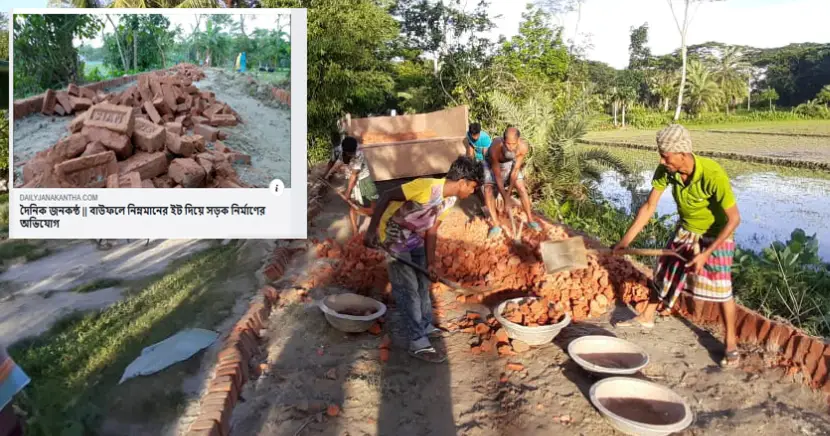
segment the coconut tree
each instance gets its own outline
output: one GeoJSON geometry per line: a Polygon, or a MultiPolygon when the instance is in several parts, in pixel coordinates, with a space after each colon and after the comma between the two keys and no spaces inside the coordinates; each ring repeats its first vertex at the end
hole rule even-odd
{"type": "Polygon", "coordinates": [[[759,98],[765,100],[769,102],[769,107],[770,111],[775,110],[774,103],[779,99],[779,95],[774,88],[766,88],[760,93],[759,98]]]}
{"type": "Polygon", "coordinates": [[[816,100],[820,103],[824,104],[826,108],[827,107],[830,106],[830,85],[825,85],[816,96],[816,100]]]}
{"type": "Polygon", "coordinates": [[[588,132],[588,108],[592,91],[589,86],[562,115],[553,113],[551,101],[546,101],[545,97],[537,96],[528,100],[523,104],[516,104],[506,94],[495,92],[489,94],[488,100],[497,118],[505,122],[519,126],[524,138],[526,130],[532,148],[527,166],[530,177],[526,178],[529,190],[535,199],[550,199],[558,203],[567,199],[582,200],[595,190],[596,186],[601,180],[603,169],[612,169],[626,175],[631,172],[624,162],[605,150],[595,149],[584,149],[576,143],[588,132]]]}
{"type": "Polygon", "coordinates": [[[712,74],[700,60],[693,60],[688,63],[687,72],[687,107],[690,114],[698,114],[704,111],[711,111],[720,105],[723,100],[723,93],[712,74]]]}
{"type": "Polygon", "coordinates": [[[712,75],[718,83],[724,98],[724,107],[728,116],[730,105],[734,103],[739,99],[747,96],[748,71],[750,68],[750,64],[743,60],[743,56],[738,47],[732,46],[728,46],[715,61],[712,75]]]}
{"type": "Polygon", "coordinates": [[[679,74],[675,71],[660,71],[651,76],[649,83],[651,93],[659,97],[663,113],[668,111],[671,98],[676,94],[679,81],[679,74]]]}

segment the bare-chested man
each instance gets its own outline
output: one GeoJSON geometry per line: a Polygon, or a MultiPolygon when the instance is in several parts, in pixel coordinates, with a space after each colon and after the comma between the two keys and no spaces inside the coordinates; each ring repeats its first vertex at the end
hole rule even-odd
{"type": "Polygon", "coordinates": [[[484,190],[485,202],[489,215],[491,228],[488,237],[497,237],[502,230],[495,213],[495,198],[494,185],[504,200],[506,210],[508,214],[512,213],[512,192],[514,188],[518,190],[522,206],[529,220],[528,227],[536,231],[541,231],[541,226],[533,220],[530,200],[523,180],[524,176],[521,169],[529,150],[528,142],[520,137],[520,130],[516,127],[510,126],[504,132],[503,136],[499,138],[494,138],[483,160],[485,173],[484,190]]]}

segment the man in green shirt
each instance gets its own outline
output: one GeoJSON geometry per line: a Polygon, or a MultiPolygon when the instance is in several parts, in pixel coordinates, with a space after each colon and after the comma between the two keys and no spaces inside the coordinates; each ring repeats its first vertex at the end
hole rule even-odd
{"type": "Polygon", "coordinates": [[[733,235],[740,222],[740,216],[727,174],[720,165],[710,159],[693,155],[690,131],[674,123],[657,133],[657,146],[661,159],[652,181],[652,190],[647,201],[639,210],[634,221],[622,239],[615,245],[614,249],[624,249],[632,242],[654,214],[661,196],[665,189],[670,189],[678,209],[679,221],[675,235],[668,247],[688,259],[687,263],[671,257],[661,257],[654,272],[654,283],[659,291],[659,297],[651,299],[643,313],[630,321],[616,324],[623,327],[637,325],[652,329],[657,306],[662,301],[665,310],[670,310],[681,291],[693,295],[694,301],[697,314],[700,300],[720,303],[725,325],[725,356],[721,363],[724,367],[737,365],[739,361],[736,339],[736,308],[732,293],[731,270],[735,247],[733,235]]]}

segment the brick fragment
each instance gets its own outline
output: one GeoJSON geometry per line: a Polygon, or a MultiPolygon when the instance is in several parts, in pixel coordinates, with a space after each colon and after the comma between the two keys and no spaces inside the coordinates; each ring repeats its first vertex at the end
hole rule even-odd
{"type": "Polygon", "coordinates": [[[119,174],[110,174],[107,178],[106,188],[120,188],[119,178],[119,174]]]}
{"type": "Polygon", "coordinates": [[[174,122],[176,121],[172,122],[165,123],[165,129],[177,135],[181,135],[183,132],[183,127],[181,123],[182,122],[174,122]]]}
{"type": "Polygon", "coordinates": [[[741,324],[737,325],[738,331],[738,338],[741,343],[753,343],[757,342],[757,330],[760,324],[760,320],[755,314],[747,313],[743,318],[741,324]]]}
{"type": "Polygon", "coordinates": [[[135,116],[133,112],[133,108],[128,106],[119,106],[104,102],[94,106],[87,113],[84,123],[85,126],[105,128],[112,131],[129,136],[133,134],[135,116]]]}
{"type": "Polygon", "coordinates": [[[76,112],[80,111],[85,110],[91,107],[93,103],[91,99],[80,97],[70,97],[71,102],[72,106],[72,110],[76,112]]]}
{"type": "Polygon", "coordinates": [[[80,92],[79,87],[75,84],[69,84],[67,90],[67,91],[70,96],[74,96],[78,97],[81,95],[80,92]]]}
{"type": "Polygon", "coordinates": [[[56,94],[57,103],[61,105],[66,113],[69,114],[73,112],[73,108],[72,101],[68,93],[64,91],[58,91],[56,94]]]}
{"type": "Polygon", "coordinates": [[[175,186],[175,182],[166,174],[161,175],[152,179],[153,183],[156,188],[165,189],[172,188],[175,186]]]}
{"type": "Polygon", "coordinates": [[[811,338],[809,342],[809,346],[805,355],[804,363],[807,374],[812,376],[818,367],[819,360],[823,358],[823,354],[826,346],[823,342],[815,338],[811,338]]]}
{"type": "Polygon", "coordinates": [[[210,124],[210,120],[206,117],[197,115],[192,115],[191,119],[194,124],[194,125],[199,124],[210,124]]]}
{"type": "Polygon", "coordinates": [[[118,174],[118,166],[115,153],[111,151],[87,156],[83,156],[63,162],[55,166],[55,172],[60,176],[76,186],[84,188],[102,188],[106,186],[107,178],[110,174],[118,174]]]}
{"type": "Polygon", "coordinates": [[[86,156],[103,152],[107,151],[106,147],[104,147],[100,142],[94,141],[87,144],[83,153],[82,152],[82,156],[86,156]]]}
{"type": "Polygon", "coordinates": [[[205,145],[205,140],[203,136],[198,134],[182,136],[182,140],[184,143],[188,143],[192,144],[192,149],[193,147],[194,152],[199,153],[207,151],[205,145]]]}
{"type": "Polygon", "coordinates": [[[172,161],[169,168],[168,173],[175,182],[186,188],[200,188],[205,186],[206,178],[205,170],[193,158],[177,158],[172,161]]]}
{"type": "Polygon", "coordinates": [[[165,152],[159,152],[149,153],[139,151],[125,161],[119,163],[120,173],[126,173],[134,171],[138,172],[142,179],[152,179],[168,172],[168,162],[165,152]]]}
{"type": "Polygon", "coordinates": [[[148,152],[162,151],[165,146],[167,132],[163,126],[139,119],[135,121],[135,129],[133,135],[133,142],[138,149],[148,152]]]}
{"type": "Polygon", "coordinates": [[[161,84],[162,94],[166,105],[171,109],[175,108],[177,107],[177,103],[175,94],[171,86],[166,83],[161,84]]]}
{"type": "Polygon", "coordinates": [[[200,418],[192,423],[189,431],[185,436],[228,436],[221,432],[219,423],[210,419],[202,419],[200,418]]]}
{"type": "Polygon", "coordinates": [[[774,352],[778,352],[783,349],[784,349],[790,338],[794,334],[794,329],[786,324],[774,322],[767,341],[767,350],[774,352]]]}
{"type": "Polygon", "coordinates": [[[163,116],[163,115],[172,114],[174,108],[169,108],[165,101],[162,97],[158,97],[153,100],[152,101],[153,106],[157,109],[158,113],[163,116]]]}
{"type": "Polygon", "coordinates": [[[193,155],[195,151],[195,145],[191,140],[186,141],[182,140],[186,137],[179,136],[166,130],[166,140],[165,142],[167,150],[172,154],[185,157],[189,157],[193,155]]]}
{"type": "Polygon", "coordinates": [[[52,89],[47,89],[43,99],[43,103],[41,108],[41,112],[45,115],[51,115],[55,112],[55,108],[57,101],[56,92],[52,89]]]}
{"type": "Polygon", "coordinates": [[[215,126],[233,126],[237,125],[237,120],[235,116],[231,114],[215,114],[209,118],[210,122],[210,125],[215,126]]]}
{"type": "Polygon", "coordinates": [[[96,93],[91,89],[84,87],[80,87],[80,97],[86,98],[92,100],[96,99],[96,93]]]}
{"type": "Polygon", "coordinates": [[[206,139],[204,140],[211,141],[217,141],[218,137],[219,130],[216,128],[208,125],[200,124],[196,124],[194,128],[194,133],[200,135],[206,139]]]}
{"type": "Polygon", "coordinates": [[[60,116],[62,116],[66,115],[66,112],[60,104],[55,104],[54,109],[54,113],[55,113],[60,116]]]}
{"type": "Polygon", "coordinates": [[[84,125],[87,115],[86,111],[85,113],[79,115],[74,118],[69,124],[68,128],[71,133],[78,133],[83,129],[84,125]]]}
{"type": "Polygon", "coordinates": [[[63,160],[75,158],[83,154],[86,149],[88,141],[85,135],[81,133],[75,133],[63,138],[54,146],[54,152],[59,159],[63,160]]]}
{"type": "Polygon", "coordinates": [[[520,371],[524,370],[524,366],[522,364],[518,363],[508,363],[506,364],[506,368],[507,370],[516,371],[520,371]]]}
{"type": "Polygon", "coordinates": [[[153,123],[158,124],[161,122],[161,117],[156,109],[153,104],[149,101],[143,103],[144,110],[150,118],[153,123]]]}
{"type": "Polygon", "coordinates": [[[92,142],[96,141],[101,143],[106,148],[115,152],[118,160],[124,160],[133,154],[133,146],[128,136],[123,134],[117,133],[109,129],[98,127],[85,126],[82,130],[83,135],[85,135],[88,141],[92,142]]]}
{"type": "Polygon", "coordinates": [[[156,188],[151,180],[143,180],[142,179],[140,188],[156,188]]]}

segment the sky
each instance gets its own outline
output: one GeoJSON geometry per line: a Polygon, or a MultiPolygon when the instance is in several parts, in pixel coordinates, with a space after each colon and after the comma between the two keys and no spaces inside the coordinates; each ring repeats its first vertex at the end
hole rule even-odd
{"type": "MultiPolygon", "coordinates": [[[[826,25],[830,12],[830,0],[729,0],[721,2],[700,4],[689,28],[687,39],[689,45],[712,41],[763,48],[779,47],[792,43],[807,42],[830,43],[830,26],[826,25]]],[[[647,22],[649,26],[649,45],[653,54],[660,55],[672,52],[680,47],[680,36],[666,0],[585,0],[579,24],[579,34],[591,34],[590,38],[593,48],[587,52],[587,58],[605,62],[617,68],[625,68],[628,63],[628,49],[630,28],[639,26],[647,22]]],[[[501,14],[502,18],[494,20],[498,28],[493,32],[495,39],[499,33],[509,36],[516,34],[523,10],[516,7],[517,2],[509,0],[491,0],[491,15],[501,14]]],[[[559,22],[565,26],[565,39],[573,38],[577,14],[569,14],[559,22]]],[[[681,0],[674,0],[675,10],[682,16],[681,0]]]]}
{"type": "MultiPolygon", "coordinates": [[[[830,43],[830,27],[826,23],[826,17],[830,17],[830,0],[727,0],[713,3],[703,3],[698,9],[689,28],[688,41],[689,45],[711,41],[767,48],[802,42],[830,43]]],[[[660,55],[675,51],[680,45],[680,38],[670,10],[666,0],[585,0],[579,24],[580,41],[588,34],[593,48],[587,52],[588,58],[608,63],[617,68],[627,67],[630,28],[639,26],[647,22],[649,26],[649,44],[653,54],[660,55]]],[[[501,34],[511,36],[517,34],[523,8],[517,6],[523,2],[514,0],[492,0],[489,10],[492,16],[502,15],[494,20],[498,28],[488,36],[495,40],[501,34]]],[[[13,7],[44,7],[47,0],[0,0],[0,10],[7,10],[13,7]]],[[[577,14],[570,14],[563,17],[560,23],[564,25],[566,39],[573,38],[577,14]]],[[[478,0],[465,0],[471,9],[478,0]]],[[[673,0],[676,8],[682,4],[681,0],[673,0]]]]}

